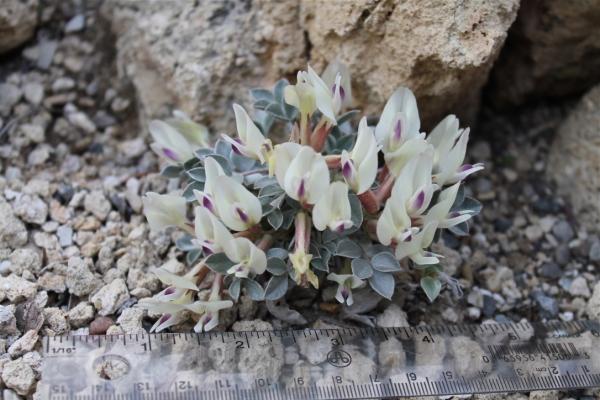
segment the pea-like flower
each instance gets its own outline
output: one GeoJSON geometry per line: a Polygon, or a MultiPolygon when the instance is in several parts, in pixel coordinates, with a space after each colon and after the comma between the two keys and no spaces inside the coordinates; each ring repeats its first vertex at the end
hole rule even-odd
{"type": "Polygon", "coordinates": [[[221,177],[226,175],[223,169],[215,159],[211,157],[206,157],[204,160],[205,176],[204,191],[194,190],[193,192],[198,203],[213,213],[217,213],[216,205],[214,199],[215,187],[219,185],[220,179],[221,177]]]}
{"type": "Polygon", "coordinates": [[[296,283],[301,284],[305,281],[309,282],[314,288],[319,288],[319,281],[317,276],[310,268],[310,263],[312,259],[313,255],[309,253],[307,253],[305,249],[298,246],[295,251],[288,256],[292,264],[294,277],[293,278],[296,283]]]}
{"type": "Polygon", "coordinates": [[[175,128],[188,142],[194,149],[204,148],[209,146],[209,132],[206,126],[197,123],[190,119],[186,113],[180,110],[173,110],[173,118],[168,118],[165,122],[175,128]]]}
{"type": "Polygon", "coordinates": [[[431,222],[424,225],[421,229],[415,228],[411,228],[410,233],[405,236],[403,240],[396,243],[395,256],[398,260],[408,257],[417,265],[430,265],[439,263],[439,255],[425,250],[427,248],[431,245],[437,228],[437,223],[431,222]]]}
{"type": "Polygon", "coordinates": [[[312,68],[309,65],[307,71],[299,71],[297,75],[297,83],[294,85],[289,85],[284,88],[284,96],[285,102],[297,108],[303,116],[311,115],[317,108],[321,113],[332,125],[336,125],[336,119],[333,104],[333,98],[331,90],[312,68]]]}
{"type": "Polygon", "coordinates": [[[264,136],[244,109],[239,105],[234,103],[233,107],[235,115],[238,138],[233,138],[227,135],[223,135],[223,138],[231,144],[233,151],[264,163],[268,161],[272,151],[272,145],[271,140],[264,137],[264,136]]]}
{"type": "Polygon", "coordinates": [[[211,330],[219,324],[219,311],[233,306],[233,302],[230,300],[222,300],[217,296],[206,301],[199,301],[186,305],[185,308],[200,316],[198,321],[194,327],[194,332],[200,332],[204,331],[207,332],[211,330]]]}
{"type": "Polygon", "coordinates": [[[261,274],[266,270],[267,260],[265,253],[255,245],[248,238],[238,237],[226,244],[224,249],[226,255],[231,261],[235,263],[227,272],[228,274],[232,274],[240,278],[245,278],[252,274],[261,274]]]}
{"type": "Polygon", "coordinates": [[[410,160],[402,170],[392,189],[392,196],[395,202],[392,206],[402,201],[409,217],[414,218],[419,216],[428,208],[434,193],[438,189],[437,185],[432,183],[431,175],[432,167],[432,151],[430,149],[410,160]]]}
{"type": "Polygon", "coordinates": [[[275,160],[275,174],[279,184],[291,198],[298,201],[303,204],[315,204],[320,197],[325,193],[330,181],[330,174],[325,159],[321,154],[316,152],[309,146],[302,146],[295,143],[285,143],[275,146],[274,154],[275,160]]]}
{"type": "Polygon", "coordinates": [[[257,224],[262,217],[262,207],[258,198],[247,189],[243,185],[232,178],[227,176],[221,176],[219,179],[219,184],[214,187],[214,199],[218,216],[229,229],[236,231],[243,231],[257,224]]]}
{"type": "Polygon", "coordinates": [[[215,215],[206,208],[202,207],[195,207],[195,241],[203,251],[205,255],[222,252],[226,243],[234,239],[229,231],[215,215]]]}
{"type": "Polygon", "coordinates": [[[390,245],[394,241],[400,241],[410,234],[411,220],[406,207],[406,197],[401,190],[394,190],[387,201],[381,214],[377,222],[376,229],[376,234],[379,241],[385,245],[390,245]]]}
{"type": "Polygon", "coordinates": [[[333,109],[336,115],[343,109],[346,109],[353,106],[353,102],[351,83],[351,77],[350,72],[347,66],[337,60],[333,60],[326,68],[322,75],[322,79],[329,88],[330,86],[333,97],[333,109]]]}
{"type": "Polygon", "coordinates": [[[142,199],[145,214],[151,229],[156,232],[161,231],[168,227],[177,227],[188,230],[186,214],[186,199],[180,196],[173,194],[166,194],[162,195],[154,192],[148,192],[142,199]]]}
{"type": "Polygon", "coordinates": [[[328,280],[335,282],[339,285],[338,286],[335,297],[338,302],[342,304],[346,304],[350,306],[354,303],[352,293],[352,289],[359,288],[365,286],[365,282],[352,274],[342,274],[330,273],[327,277],[328,280]]]}
{"type": "Polygon", "coordinates": [[[470,212],[452,211],[451,210],[457,195],[461,183],[459,182],[443,190],[440,194],[436,205],[433,206],[424,217],[425,223],[429,222],[433,222],[437,223],[439,228],[449,228],[459,224],[470,219],[472,216],[470,212]]]}
{"type": "Polygon", "coordinates": [[[161,299],[153,298],[147,298],[141,299],[136,306],[145,309],[152,313],[158,314],[159,313],[163,315],[159,318],[151,328],[149,332],[159,332],[172,326],[187,321],[188,316],[184,306],[191,301],[192,297],[187,295],[175,301],[166,302],[161,299]]]}
{"type": "Polygon", "coordinates": [[[327,189],[326,193],[317,201],[312,211],[313,224],[317,230],[322,231],[328,228],[332,231],[340,233],[352,227],[353,223],[351,220],[351,208],[348,196],[348,186],[342,182],[333,182],[327,189]]]}
{"type": "Polygon", "coordinates": [[[435,148],[434,159],[433,180],[441,186],[455,183],[464,180],[467,176],[484,168],[483,163],[471,164],[463,164],[464,159],[469,138],[469,128],[463,129],[459,129],[459,121],[454,115],[450,115],[445,118],[436,126],[426,140],[435,148]]]}
{"type": "Polygon", "coordinates": [[[341,158],[341,165],[343,177],[355,193],[360,194],[368,190],[371,186],[376,178],[378,163],[378,154],[379,148],[373,132],[372,128],[368,127],[366,117],[363,117],[359,124],[357,139],[352,151],[349,153],[345,150],[342,151],[341,158]]]}
{"type": "Polygon", "coordinates": [[[149,125],[149,131],[154,140],[150,147],[154,151],[160,156],[166,158],[170,163],[180,164],[194,157],[193,150],[207,146],[208,142],[208,130],[203,126],[195,123],[181,111],[176,111],[173,118],[167,120],[166,122],[158,120],[151,121],[149,125]]]}
{"type": "Polygon", "coordinates": [[[425,150],[429,146],[425,140],[425,134],[420,132],[420,120],[415,96],[408,88],[402,87],[395,91],[385,105],[380,119],[375,129],[375,135],[378,142],[382,145],[386,163],[390,171],[394,176],[398,176],[405,164],[416,155],[425,150]]]}

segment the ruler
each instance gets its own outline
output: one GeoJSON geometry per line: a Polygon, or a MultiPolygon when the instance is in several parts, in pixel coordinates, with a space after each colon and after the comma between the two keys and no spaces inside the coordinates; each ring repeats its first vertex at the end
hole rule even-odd
{"type": "Polygon", "coordinates": [[[352,328],[267,331],[116,335],[106,336],[61,336],[44,338],[44,362],[38,391],[43,399],[114,399],[118,400],[241,399],[266,400],[289,399],[345,399],[429,396],[559,389],[567,390],[600,386],[600,324],[594,320],[564,323],[522,323],[402,327],[398,328],[352,328]]]}

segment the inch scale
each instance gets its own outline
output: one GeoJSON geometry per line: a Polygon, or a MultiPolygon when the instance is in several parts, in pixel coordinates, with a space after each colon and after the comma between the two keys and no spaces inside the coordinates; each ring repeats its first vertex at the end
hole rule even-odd
{"type": "Polygon", "coordinates": [[[38,391],[44,399],[57,400],[146,400],[213,399],[217,400],[340,399],[379,398],[413,396],[433,396],[560,389],[566,390],[600,387],[600,323],[593,321],[563,323],[523,323],[429,326],[398,328],[355,328],[165,334],[131,334],[104,336],[61,336],[44,338],[44,363],[38,391]]]}

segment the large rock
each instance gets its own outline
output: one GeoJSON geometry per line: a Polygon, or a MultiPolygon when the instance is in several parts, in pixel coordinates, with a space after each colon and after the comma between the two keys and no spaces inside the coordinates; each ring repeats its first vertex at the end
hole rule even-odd
{"type": "Polygon", "coordinates": [[[548,174],[557,182],[559,193],[567,197],[577,212],[578,220],[592,230],[597,229],[600,223],[600,84],[586,94],[560,127],[552,147],[548,163],[548,174]]]}
{"type": "Polygon", "coordinates": [[[0,54],[17,47],[33,36],[38,20],[38,12],[39,0],[2,0],[0,11],[0,54]]]}
{"type": "Polygon", "coordinates": [[[505,47],[494,70],[491,95],[494,102],[499,105],[517,105],[537,97],[557,97],[581,93],[600,81],[600,2],[596,0],[539,0],[535,1],[523,1],[516,21],[511,30],[505,47]]]}
{"type": "Polygon", "coordinates": [[[144,7],[127,0],[106,0],[102,9],[117,37],[117,55],[120,74],[132,80],[137,91],[142,118],[164,116],[172,106],[181,108],[194,118],[209,125],[217,131],[233,131],[232,101],[247,101],[247,89],[256,86],[267,87],[283,75],[294,79],[294,73],[310,62],[319,71],[336,58],[350,65],[358,103],[369,112],[379,112],[389,95],[401,84],[414,90],[422,105],[422,114],[427,126],[449,112],[472,116],[478,104],[480,89],[485,82],[517,12],[519,0],[454,0],[442,2],[435,0],[392,0],[381,2],[366,0],[333,1],[329,0],[272,0],[240,1],[209,0],[172,2],[160,1],[144,2],[144,7]]]}
{"type": "Polygon", "coordinates": [[[103,14],[107,16],[117,37],[118,67],[121,74],[131,79],[136,89],[142,116],[156,117],[167,113],[167,108],[174,106],[219,130],[231,128],[233,119],[232,102],[244,100],[250,87],[269,85],[281,76],[292,73],[305,65],[305,46],[303,33],[299,24],[299,7],[296,0],[216,1],[212,0],[186,1],[145,1],[143,7],[129,0],[106,0],[103,7],[103,14]]]}
{"type": "Polygon", "coordinates": [[[335,57],[349,65],[353,76],[354,90],[360,102],[369,111],[380,111],[382,105],[395,88],[401,85],[409,86],[415,93],[420,103],[422,117],[428,126],[450,112],[472,117],[477,107],[481,88],[487,80],[490,70],[505,40],[508,29],[516,17],[519,0],[484,1],[480,0],[393,0],[380,2],[367,0],[338,1],[324,0],[303,0],[303,18],[311,46],[311,62],[320,69],[335,57]]]}

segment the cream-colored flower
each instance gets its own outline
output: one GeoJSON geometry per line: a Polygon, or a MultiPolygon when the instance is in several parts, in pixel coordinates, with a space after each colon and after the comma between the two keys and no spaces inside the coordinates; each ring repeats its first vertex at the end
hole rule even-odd
{"type": "Polygon", "coordinates": [[[253,159],[258,160],[262,163],[267,162],[272,152],[272,144],[270,139],[264,137],[264,136],[244,109],[239,105],[234,103],[233,107],[235,115],[238,136],[237,140],[224,134],[223,138],[231,144],[234,152],[241,154],[253,159]]]}
{"type": "Polygon", "coordinates": [[[328,280],[338,283],[335,299],[342,304],[346,304],[350,306],[354,303],[352,293],[352,289],[359,288],[365,286],[365,282],[359,278],[351,274],[342,274],[330,273],[327,277],[328,280]]]}
{"type": "Polygon", "coordinates": [[[347,66],[336,59],[329,63],[322,75],[322,79],[324,82],[330,89],[333,95],[333,109],[336,115],[342,110],[352,107],[354,101],[352,96],[351,79],[350,71],[347,66]]]}
{"type": "Polygon", "coordinates": [[[221,176],[219,184],[214,187],[214,200],[216,207],[218,216],[228,228],[237,231],[244,231],[260,222],[262,215],[262,207],[258,198],[243,186],[242,184],[227,176],[221,176]]]}
{"type": "Polygon", "coordinates": [[[214,298],[207,301],[199,301],[186,305],[186,309],[200,315],[200,317],[194,328],[195,332],[209,331],[216,327],[219,323],[219,311],[224,309],[231,308],[234,303],[230,300],[220,300],[220,298],[214,298]]]}
{"type": "Polygon", "coordinates": [[[317,201],[312,211],[312,218],[314,226],[317,230],[322,231],[328,228],[332,231],[340,233],[352,227],[353,223],[351,220],[351,208],[348,196],[348,186],[342,182],[333,182],[327,189],[325,194],[317,201]]]}
{"type": "Polygon", "coordinates": [[[291,198],[305,204],[315,204],[318,199],[324,194],[329,184],[330,174],[325,159],[320,153],[316,153],[310,146],[303,146],[293,143],[286,143],[275,146],[274,156],[275,168],[275,175],[279,184],[291,198]]]}
{"type": "Polygon", "coordinates": [[[226,244],[233,240],[233,236],[229,231],[215,215],[206,208],[202,207],[195,207],[195,232],[196,234],[195,241],[203,251],[205,255],[222,252],[226,244]]]}
{"type": "Polygon", "coordinates": [[[165,122],[175,128],[187,141],[194,150],[196,149],[209,147],[209,132],[206,126],[197,123],[190,119],[186,113],[180,110],[173,110],[173,117],[166,120],[165,122]]]}
{"type": "Polygon", "coordinates": [[[424,217],[425,223],[432,222],[436,222],[439,228],[448,228],[457,225],[470,219],[473,216],[467,212],[450,212],[453,205],[460,186],[460,181],[442,191],[439,196],[436,203],[428,212],[424,217]]]}
{"type": "Polygon", "coordinates": [[[432,183],[432,150],[429,149],[410,160],[402,170],[399,176],[394,183],[391,196],[393,204],[400,206],[400,202],[404,206],[407,214],[411,217],[418,217],[428,208],[434,193],[438,189],[437,185],[432,183]]]}
{"type": "Polygon", "coordinates": [[[318,288],[319,286],[318,278],[314,272],[310,268],[310,263],[312,259],[312,254],[308,253],[302,248],[298,248],[288,256],[292,264],[294,276],[294,281],[299,284],[300,284],[305,280],[310,283],[311,283],[314,288],[318,288]]]}
{"type": "Polygon", "coordinates": [[[437,228],[437,223],[431,222],[424,225],[422,229],[412,228],[410,234],[396,244],[395,257],[400,260],[408,256],[416,265],[430,265],[439,263],[439,258],[441,256],[425,250],[427,248],[431,245],[437,228]]]}
{"type": "Polygon", "coordinates": [[[390,171],[394,176],[398,176],[406,163],[416,155],[422,152],[429,146],[425,139],[425,134],[420,132],[420,122],[416,99],[413,93],[407,88],[402,87],[396,90],[389,99],[385,106],[378,124],[375,129],[375,135],[378,142],[382,145],[386,163],[390,171]]]}
{"type": "Polygon", "coordinates": [[[165,194],[163,195],[148,191],[142,199],[144,209],[144,213],[152,230],[158,232],[163,230],[168,227],[173,227],[186,228],[187,219],[186,216],[186,200],[182,196],[171,194],[165,194]]]}
{"type": "Polygon", "coordinates": [[[317,108],[332,126],[337,124],[333,104],[333,95],[331,90],[312,68],[309,65],[307,71],[299,71],[297,75],[297,83],[294,85],[289,85],[284,88],[284,98],[286,103],[298,108],[303,117],[311,115],[317,108]]]}
{"type": "Polygon", "coordinates": [[[366,117],[363,117],[359,124],[357,140],[351,152],[343,151],[341,155],[341,159],[342,173],[345,180],[355,193],[360,194],[368,190],[371,186],[376,178],[378,163],[378,154],[379,148],[374,136],[372,128],[368,127],[366,117]]]}
{"type": "Polygon", "coordinates": [[[193,192],[196,199],[200,205],[206,208],[210,211],[216,214],[217,210],[214,198],[215,187],[219,185],[221,177],[226,176],[225,172],[218,162],[213,157],[206,157],[204,160],[205,176],[204,191],[194,190],[193,192]]]}
{"type": "Polygon", "coordinates": [[[262,274],[266,269],[267,261],[265,253],[255,245],[247,238],[239,237],[229,242],[225,247],[225,254],[235,265],[230,268],[226,273],[235,275],[236,277],[245,278],[252,274],[262,274]]]}
{"type": "Polygon", "coordinates": [[[434,155],[433,178],[434,182],[442,186],[459,182],[466,178],[467,176],[484,168],[483,164],[479,163],[475,164],[463,164],[469,137],[469,128],[463,129],[459,129],[459,120],[453,115],[449,115],[440,122],[434,129],[426,140],[434,147],[435,151],[434,155]]]}
{"type": "Polygon", "coordinates": [[[150,147],[154,151],[160,156],[165,158],[172,163],[181,164],[195,156],[193,152],[195,148],[186,140],[185,136],[172,126],[163,121],[157,120],[152,120],[149,125],[149,131],[154,140],[150,147]]]}

